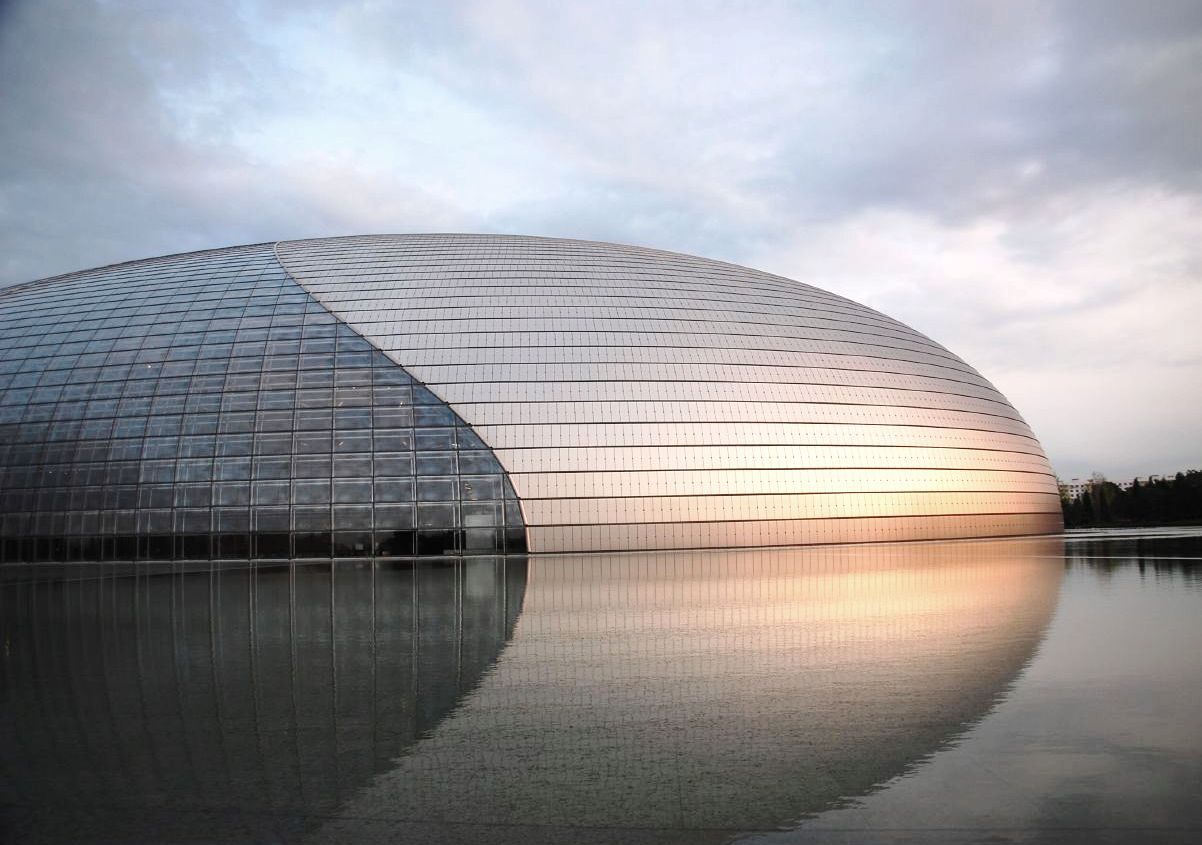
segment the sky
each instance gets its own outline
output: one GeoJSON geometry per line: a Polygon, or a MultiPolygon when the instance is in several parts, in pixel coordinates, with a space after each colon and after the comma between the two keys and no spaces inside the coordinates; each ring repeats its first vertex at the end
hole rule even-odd
{"type": "Polygon", "coordinates": [[[886,312],[947,346],[988,377],[1029,421],[1063,479],[1098,471],[1113,479],[1202,467],[1202,2],[1021,2],[576,2],[240,2],[0,0],[0,285],[141,257],[270,240],[381,232],[498,232],[592,239],[656,247],[739,263],[825,288],[886,312]]]}

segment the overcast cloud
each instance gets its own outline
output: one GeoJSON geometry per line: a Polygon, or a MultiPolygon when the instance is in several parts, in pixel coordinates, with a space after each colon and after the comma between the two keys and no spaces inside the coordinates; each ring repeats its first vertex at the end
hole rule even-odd
{"type": "Polygon", "coordinates": [[[150,255],[268,240],[370,232],[475,231],[541,234],[642,244],[734,261],[825,287],[880,309],[937,339],[977,367],[1025,414],[1063,477],[1101,470],[1113,478],[1202,466],[1202,8],[1198,2],[885,3],[525,2],[436,3],[0,1],[0,285],[150,255]]]}

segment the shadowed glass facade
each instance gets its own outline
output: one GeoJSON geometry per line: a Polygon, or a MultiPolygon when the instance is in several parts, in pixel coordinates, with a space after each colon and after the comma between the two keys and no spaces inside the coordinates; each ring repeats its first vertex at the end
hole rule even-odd
{"type": "Polygon", "coordinates": [[[448,406],[308,295],[281,269],[270,244],[143,261],[35,283],[0,292],[0,448],[3,554],[6,561],[306,558],[518,550],[525,544],[521,516],[507,479],[490,451],[448,406]]]}
{"type": "Polygon", "coordinates": [[[701,258],[609,244],[509,236],[416,235],[285,242],[167,257],[79,273],[0,291],[0,544],[5,561],[311,558],[530,550],[551,552],[779,545],[1033,534],[1060,530],[1059,490],[1040,445],[1013,406],[970,366],[925,336],[862,305],[787,279],[701,258]]]}

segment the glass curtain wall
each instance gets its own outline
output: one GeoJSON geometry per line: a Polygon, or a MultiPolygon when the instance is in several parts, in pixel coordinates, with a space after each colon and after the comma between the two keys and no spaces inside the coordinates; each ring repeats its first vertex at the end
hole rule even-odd
{"type": "Polygon", "coordinates": [[[521,550],[526,543],[521,513],[507,478],[490,450],[446,404],[314,300],[280,267],[270,244],[136,262],[25,285],[0,293],[0,553],[5,561],[326,558],[521,550]]]}

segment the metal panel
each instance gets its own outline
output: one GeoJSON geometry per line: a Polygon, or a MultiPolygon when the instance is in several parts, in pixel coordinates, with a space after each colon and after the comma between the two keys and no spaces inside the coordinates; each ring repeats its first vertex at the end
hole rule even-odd
{"type": "Polygon", "coordinates": [[[495,450],[522,500],[532,549],[540,552],[867,541],[1037,533],[1060,530],[1055,478],[1038,443],[1019,415],[988,381],[946,349],[895,320],[831,293],[776,276],[701,258],[610,244],[510,236],[416,235],[361,237],[279,243],[276,252],[292,276],[321,302],[441,396],[495,450]]]}

